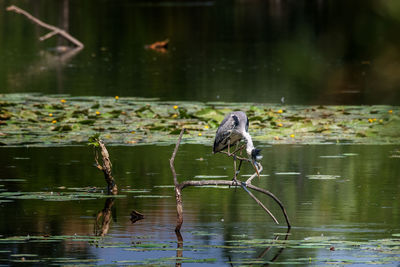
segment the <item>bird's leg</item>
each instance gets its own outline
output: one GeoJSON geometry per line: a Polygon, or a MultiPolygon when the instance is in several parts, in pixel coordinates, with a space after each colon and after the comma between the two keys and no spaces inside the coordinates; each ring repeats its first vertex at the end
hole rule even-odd
{"type": "Polygon", "coordinates": [[[240,153],[241,156],[243,150],[245,147],[245,145],[241,145],[238,149],[238,143],[237,143],[235,151],[232,153],[235,154],[238,152],[240,153]]]}
{"type": "Polygon", "coordinates": [[[246,145],[242,145],[241,147],[240,154],[241,156],[243,151],[246,147],[246,145]]]}
{"type": "Polygon", "coordinates": [[[240,160],[239,166],[237,170],[236,171],[236,176],[235,174],[236,178],[240,172],[241,167],[243,160],[240,160]]]}
{"type": "Polygon", "coordinates": [[[228,156],[231,156],[230,151],[230,138],[228,141],[228,156]]]}
{"type": "Polygon", "coordinates": [[[234,150],[233,154],[236,154],[238,151],[239,142],[236,142],[235,152],[234,150]]]}
{"type": "Polygon", "coordinates": [[[238,184],[237,176],[236,165],[236,159],[237,161],[236,156],[237,155],[233,154],[234,164],[234,176],[232,180],[232,185],[233,185],[237,186],[238,184]]]}

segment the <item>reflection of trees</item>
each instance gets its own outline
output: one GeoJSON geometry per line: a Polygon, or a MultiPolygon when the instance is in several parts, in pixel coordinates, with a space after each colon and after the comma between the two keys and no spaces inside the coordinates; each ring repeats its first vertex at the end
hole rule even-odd
{"type": "Polygon", "coordinates": [[[69,23],[69,0],[63,0],[63,4],[60,12],[61,14],[59,23],[61,28],[49,24],[42,21],[28,12],[14,5],[7,7],[7,11],[12,11],[23,15],[31,21],[40,26],[51,31],[39,38],[40,41],[44,41],[56,35],[57,35],[57,46],[46,52],[42,52],[41,55],[40,60],[28,66],[28,70],[21,73],[11,73],[9,80],[14,86],[18,86],[21,81],[25,81],[27,76],[35,76],[39,74],[44,74],[43,70],[49,70],[56,69],[59,87],[60,89],[62,86],[62,76],[61,67],[65,66],[68,61],[83,49],[84,45],[78,40],[68,33],[69,23]],[[76,46],[74,47],[64,45],[67,40],[76,46]]]}
{"type": "MultiPolygon", "coordinates": [[[[46,2],[38,0],[25,1],[28,9],[33,10],[35,15],[44,17],[50,21],[61,20],[60,27],[68,27],[82,37],[93,52],[82,54],[81,67],[90,62],[92,66],[74,74],[73,81],[78,81],[72,92],[79,92],[78,85],[84,83],[86,92],[98,92],[99,88],[117,89],[142,97],[146,91],[147,96],[209,100],[204,98],[214,96],[215,88],[224,88],[217,93],[224,93],[225,100],[239,100],[234,96],[243,96],[242,88],[252,88],[252,93],[243,97],[251,101],[278,101],[284,93],[288,102],[303,101],[310,103],[342,101],[346,103],[373,101],[377,99],[365,99],[370,91],[385,92],[375,97],[386,100],[398,95],[396,85],[400,76],[396,63],[400,57],[398,32],[399,20],[395,1],[284,1],[280,0],[262,1],[234,1],[222,4],[216,3],[209,7],[193,8],[194,13],[176,8],[176,13],[162,7],[150,8],[132,3],[125,7],[127,1],[104,1],[100,3],[89,1],[74,2],[78,8],[68,8],[68,0],[46,2]],[[143,50],[143,45],[166,35],[174,37],[172,41],[174,58],[143,50]],[[224,12],[215,12],[218,16],[213,15],[212,9],[224,9],[224,12]],[[68,16],[76,19],[65,24],[68,16]],[[372,64],[362,64],[368,61],[372,64]]],[[[7,42],[0,42],[1,51],[6,51],[15,47],[19,50],[29,49],[15,29],[8,28],[7,21],[3,19],[0,30],[0,40],[3,35],[7,42]]],[[[43,89],[49,92],[55,89],[52,83],[43,89]]],[[[4,68],[0,74],[14,72],[4,68]]]]}

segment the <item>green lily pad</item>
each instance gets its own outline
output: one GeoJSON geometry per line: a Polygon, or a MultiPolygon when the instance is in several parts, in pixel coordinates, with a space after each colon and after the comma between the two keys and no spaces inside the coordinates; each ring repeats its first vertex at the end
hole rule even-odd
{"type": "MultiPolygon", "coordinates": [[[[117,101],[112,97],[72,97],[65,95],[20,94],[0,94],[0,103],[4,104],[0,113],[0,119],[3,118],[1,144],[8,146],[22,146],[27,144],[41,146],[85,143],[89,136],[101,131],[107,132],[108,140],[114,144],[175,144],[177,136],[183,126],[190,130],[184,135],[184,142],[198,144],[211,144],[216,131],[206,130],[205,125],[215,130],[227,113],[236,110],[242,110],[247,113],[250,121],[249,131],[255,141],[282,144],[291,144],[295,143],[308,144],[342,143],[371,144],[400,144],[400,117],[400,106],[355,106],[343,108],[342,106],[303,106],[270,104],[227,103],[219,102],[208,103],[190,102],[171,103],[149,99],[125,97],[117,101]],[[67,101],[63,104],[59,103],[61,98],[67,101]],[[126,125],[135,125],[135,129],[131,129],[126,125]],[[180,105],[175,109],[176,104],[180,105]]],[[[337,156],[349,156],[344,154],[337,156]]]]}

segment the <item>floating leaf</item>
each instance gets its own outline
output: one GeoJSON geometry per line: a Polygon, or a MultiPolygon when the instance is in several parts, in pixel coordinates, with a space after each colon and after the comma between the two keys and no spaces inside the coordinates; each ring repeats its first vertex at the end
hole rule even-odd
{"type": "Polygon", "coordinates": [[[203,108],[203,109],[195,113],[194,116],[198,118],[202,119],[206,121],[213,120],[219,122],[223,120],[225,115],[222,113],[214,109],[210,108],[203,108]]]}

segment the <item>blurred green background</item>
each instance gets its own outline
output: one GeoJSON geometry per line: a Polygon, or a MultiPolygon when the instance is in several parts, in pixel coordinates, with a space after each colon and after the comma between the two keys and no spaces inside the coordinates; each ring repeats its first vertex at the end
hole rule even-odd
{"type": "Polygon", "coordinates": [[[398,104],[400,99],[399,83],[400,79],[400,34],[400,3],[396,0],[377,1],[373,0],[321,0],[281,1],[277,0],[197,1],[167,1],[77,0],[4,0],[0,4],[0,93],[23,92],[38,92],[53,94],[159,97],[163,100],[177,100],[222,101],[278,103],[283,96],[287,104],[398,104]],[[52,50],[56,45],[66,45],[56,37],[39,43],[38,38],[47,32],[20,15],[5,11],[9,4],[14,4],[26,10],[44,21],[66,29],[85,45],[85,49],[70,59],[60,59],[52,50]],[[144,46],[168,38],[170,42],[166,53],[146,50],[144,46]]]}

